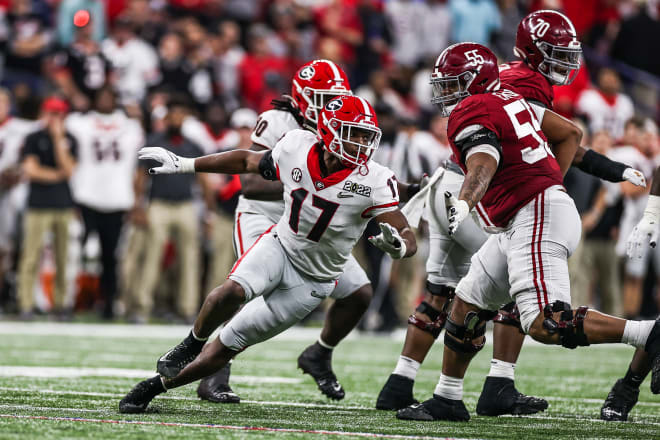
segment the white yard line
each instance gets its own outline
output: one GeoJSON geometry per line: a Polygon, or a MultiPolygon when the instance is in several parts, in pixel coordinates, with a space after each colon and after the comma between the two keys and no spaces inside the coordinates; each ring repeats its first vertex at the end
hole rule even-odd
{"type": "Polygon", "coordinates": [[[65,422],[102,423],[125,425],[142,425],[176,427],[217,429],[241,431],[254,431],[280,433],[294,433],[307,434],[362,437],[369,438],[378,438],[408,440],[467,440],[444,437],[389,434],[385,434],[361,432],[318,430],[308,429],[243,426],[211,424],[204,424],[173,422],[141,421],[100,419],[68,417],[36,416],[30,416],[7,414],[0,414],[0,418],[42,420],[65,422]]]}
{"type": "MultiPolygon", "coordinates": [[[[375,408],[369,406],[355,405],[342,405],[330,404],[283,401],[265,401],[241,400],[242,403],[272,406],[286,406],[310,408],[333,409],[376,410],[375,408]]],[[[120,398],[126,394],[118,393],[108,393],[59,390],[42,389],[11,387],[0,387],[0,392],[6,391],[11,392],[64,395],[79,395],[93,397],[105,397],[120,398]]],[[[603,399],[583,398],[557,397],[543,397],[547,400],[561,402],[572,402],[594,404],[602,404],[603,399]]],[[[194,401],[200,401],[195,397],[176,396],[168,395],[162,395],[157,398],[160,399],[194,401]]],[[[660,407],[660,402],[652,402],[640,401],[635,406],[652,407],[660,407]]],[[[477,392],[464,392],[464,395],[469,396],[477,397],[481,394],[477,392]]]]}
{"type": "MultiPolygon", "coordinates": [[[[113,368],[90,368],[68,367],[45,367],[23,366],[4,366],[0,365],[0,377],[26,377],[49,378],[101,377],[144,378],[154,376],[156,372],[152,370],[113,368]]],[[[263,376],[252,376],[232,375],[232,381],[237,383],[256,384],[296,384],[300,383],[304,380],[300,378],[294,378],[263,376]]]]}

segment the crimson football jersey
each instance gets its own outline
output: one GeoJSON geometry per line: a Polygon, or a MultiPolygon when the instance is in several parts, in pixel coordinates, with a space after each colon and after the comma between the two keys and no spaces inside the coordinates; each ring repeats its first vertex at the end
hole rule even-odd
{"type": "Polygon", "coordinates": [[[532,69],[522,61],[501,64],[499,67],[500,78],[501,82],[511,87],[528,101],[536,101],[552,111],[553,105],[554,93],[553,88],[546,78],[540,73],[532,69]]]}
{"type": "Polygon", "coordinates": [[[481,202],[483,209],[477,206],[477,212],[483,217],[485,225],[504,228],[519,209],[541,192],[552,185],[562,185],[562,175],[559,166],[529,105],[522,96],[508,89],[502,89],[496,92],[472,95],[462,100],[452,112],[449,118],[448,129],[449,140],[455,156],[465,172],[465,156],[469,148],[483,144],[491,144],[500,151],[500,159],[498,168],[481,202]]]}

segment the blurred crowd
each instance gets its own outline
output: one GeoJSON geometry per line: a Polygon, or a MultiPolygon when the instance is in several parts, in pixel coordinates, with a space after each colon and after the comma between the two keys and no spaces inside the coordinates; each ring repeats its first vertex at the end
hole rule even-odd
{"type": "MultiPolygon", "coordinates": [[[[291,76],[301,64],[315,58],[331,59],[346,69],[354,92],[370,101],[377,112],[383,134],[376,160],[392,168],[401,181],[417,181],[450,158],[445,119],[438,116],[430,102],[429,74],[439,52],[456,41],[474,41],[490,46],[502,61],[512,61],[517,24],[530,10],[561,9],[573,22],[584,47],[584,63],[573,85],[555,88],[555,109],[583,126],[583,144],[642,171],[649,180],[660,159],[657,125],[660,84],[660,58],[653,52],[660,37],[660,0],[23,0],[0,0],[0,307],[29,321],[38,312],[69,320],[76,311],[93,310],[108,320],[120,316],[139,324],[157,316],[170,322],[190,322],[206,292],[224,279],[235,259],[232,244],[233,214],[241,187],[237,176],[199,175],[149,176],[135,153],[144,145],[167,146],[181,156],[193,157],[234,148],[249,148],[259,113],[270,108],[270,101],[290,91],[291,76]],[[82,8],[90,12],[91,20],[85,27],[74,27],[73,15],[82,8]]],[[[625,258],[625,238],[642,215],[649,189],[602,182],[573,169],[565,180],[583,218],[583,241],[570,262],[574,305],[591,304],[608,313],[633,317],[657,313],[660,250],[653,250],[640,262],[625,258]]],[[[400,324],[424,289],[424,249],[412,261],[394,262],[362,242],[355,252],[371,278],[376,294],[363,326],[370,329],[388,329],[400,324]]]]}

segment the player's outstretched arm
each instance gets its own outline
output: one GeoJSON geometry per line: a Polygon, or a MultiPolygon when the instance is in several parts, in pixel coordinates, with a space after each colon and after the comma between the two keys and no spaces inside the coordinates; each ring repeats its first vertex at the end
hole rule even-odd
{"type": "MultiPolygon", "coordinates": [[[[250,174],[244,174],[240,176],[241,186],[241,192],[246,199],[265,200],[282,200],[283,196],[283,187],[281,182],[277,181],[268,181],[259,176],[250,174]]],[[[267,151],[267,148],[254,143],[250,148],[251,151],[267,151]]]]}
{"type": "Polygon", "coordinates": [[[571,121],[549,110],[545,110],[541,126],[542,130],[549,142],[552,146],[552,150],[559,165],[563,176],[565,175],[573,162],[582,137],[582,132],[580,128],[571,121]]]}
{"type": "Polygon", "coordinates": [[[657,245],[660,222],[660,166],[654,172],[650,195],[642,218],[635,227],[632,232],[627,241],[627,253],[630,258],[642,258],[647,244],[654,248],[657,245]]]}
{"type": "MultiPolygon", "coordinates": [[[[254,152],[246,150],[234,150],[226,152],[208,155],[196,158],[188,158],[180,157],[173,153],[161,147],[144,147],[138,153],[139,160],[154,160],[162,165],[148,169],[150,174],[166,174],[202,172],[213,173],[239,174],[244,173],[259,173],[261,160],[265,158],[266,152],[254,152]]],[[[262,164],[262,168],[266,168],[273,164],[271,159],[270,164],[262,164]]],[[[271,172],[273,170],[268,169],[263,171],[271,172]]]]}
{"type": "Polygon", "coordinates": [[[368,237],[370,243],[387,253],[393,258],[398,259],[412,256],[416,253],[417,247],[415,237],[405,217],[399,209],[387,212],[374,217],[381,229],[381,233],[376,236],[368,237]]]}
{"type": "Polygon", "coordinates": [[[614,182],[620,182],[627,181],[636,186],[642,187],[646,187],[646,181],[644,175],[639,171],[623,163],[611,160],[606,156],[587,148],[579,146],[573,160],[572,166],[575,166],[586,173],[607,181],[614,182]]]}
{"type": "Polygon", "coordinates": [[[479,202],[486,192],[491,181],[497,170],[498,164],[497,160],[490,154],[481,152],[477,152],[469,156],[466,163],[467,173],[459,194],[458,200],[448,192],[445,194],[448,220],[449,221],[448,230],[449,234],[452,235],[469,213],[479,202]]]}

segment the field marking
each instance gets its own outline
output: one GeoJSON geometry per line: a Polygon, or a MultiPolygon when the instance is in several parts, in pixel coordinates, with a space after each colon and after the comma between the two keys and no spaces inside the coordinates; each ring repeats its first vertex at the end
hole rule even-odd
{"type": "Polygon", "coordinates": [[[38,420],[93,423],[103,423],[125,425],[143,425],[177,427],[219,429],[245,431],[257,431],[281,433],[292,433],[324,435],[347,436],[374,438],[386,438],[406,440],[468,440],[448,437],[421,436],[394,434],[386,434],[362,432],[337,431],[288,428],[261,427],[255,426],[244,426],[172,422],[142,421],[124,420],[96,419],[69,417],[41,416],[33,416],[6,414],[0,414],[0,418],[38,420]]]}
{"type": "MultiPolygon", "coordinates": [[[[4,366],[0,365],[0,377],[26,377],[51,378],[103,377],[140,378],[150,377],[155,375],[155,371],[151,370],[137,369],[109,368],[90,368],[68,367],[45,367],[23,366],[4,366]]],[[[232,375],[232,382],[251,384],[298,384],[303,382],[303,378],[292,378],[280,377],[258,376],[232,375]]]]}
{"type": "MultiPolygon", "coordinates": [[[[316,403],[297,402],[285,401],[267,401],[241,400],[242,403],[270,406],[288,406],[310,408],[356,410],[369,410],[378,411],[373,407],[358,405],[343,405],[316,403]]],[[[120,398],[126,394],[116,393],[109,393],[61,390],[39,389],[14,387],[0,387],[0,392],[4,391],[17,392],[29,392],[41,394],[68,395],[79,395],[93,397],[103,397],[120,398]]],[[[561,402],[571,402],[595,404],[602,404],[603,399],[568,397],[543,397],[547,400],[561,402]]],[[[200,398],[192,397],[165,395],[160,395],[157,399],[192,401],[200,401],[200,398]]],[[[639,401],[635,406],[654,407],[660,407],[660,402],[655,402],[639,401]]],[[[465,396],[478,397],[480,392],[464,392],[465,396]]]]}

